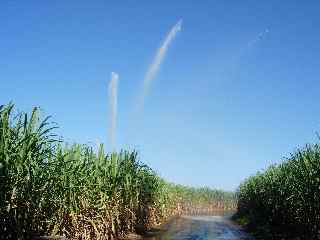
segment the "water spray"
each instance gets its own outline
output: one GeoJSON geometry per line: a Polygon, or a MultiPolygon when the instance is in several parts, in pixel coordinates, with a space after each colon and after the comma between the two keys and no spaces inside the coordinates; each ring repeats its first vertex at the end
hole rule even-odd
{"type": "Polygon", "coordinates": [[[169,46],[176,36],[177,33],[181,30],[182,26],[182,20],[179,20],[172,28],[157,51],[155,56],[145,75],[143,83],[143,91],[139,99],[138,104],[138,109],[142,109],[143,108],[145,99],[150,89],[152,81],[153,81],[163,61],[169,46]]]}
{"type": "Polygon", "coordinates": [[[111,147],[112,151],[115,151],[116,147],[116,138],[117,118],[117,92],[119,76],[117,73],[113,72],[111,74],[111,80],[109,84],[108,91],[109,100],[110,108],[110,125],[109,134],[111,147]]]}

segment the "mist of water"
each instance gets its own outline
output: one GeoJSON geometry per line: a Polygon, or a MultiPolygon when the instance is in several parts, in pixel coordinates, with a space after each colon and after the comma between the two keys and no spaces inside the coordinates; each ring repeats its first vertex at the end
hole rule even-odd
{"type": "Polygon", "coordinates": [[[116,147],[116,138],[117,118],[117,96],[118,86],[119,76],[117,73],[113,72],[111,74],[111,80],[109,84],[108,90],[108,94],[110,107],[110,124],[109,133],[110,143],[112,151],[114,151],[116,147]]]}
{"type": "Polygon", "coordinates": [[[266,29],[259,33],[238,51],[235,55],[231,56],[230,60],[225,68],[222,72],[230,74],[230,72],[232,73],[236,71],[239,67],[241,62],[241,59],[245,57],[252,49],[254,49],[259,42],[264,40],[269,33],[270,31],[267,27],[266,29]]]}
{"type": "Polygon", "coordinates": [[[267,27],[265,30],[261,32],[253,39],[249,42],[248,41],[247,47],[249,48],[253,46],[258,42],[264,39],[269,32],[269,30],[267,27]]]}
{"type": "Polygon", "coordinates": [[[181,30],[182,26],[182,20],[179,20],[172,28],[162,43],[159,49],[158,49],[154,58],[145,75],[143,83],[143,91],[139,99],[138,104],[138,109],[142,109],[144,105],[145,99],[150,89],[151,84],[155,77],[164,59],[169,46],[176,36],[177,33],[181,30]]]}

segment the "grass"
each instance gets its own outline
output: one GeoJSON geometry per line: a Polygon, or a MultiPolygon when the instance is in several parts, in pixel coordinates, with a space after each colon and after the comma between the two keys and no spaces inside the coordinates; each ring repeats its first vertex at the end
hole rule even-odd
{"type": "Polygon", "coordinates": [[[233,208],[236,202],[234,194],[207,188],[195,188],[172,184],[167,182],[156,174],[151,168],[139,161],[137,151],[121,151],[117,153],[105,153],[103,145],[100,145],[98,150],[94,151],[92,147],[78,144],[70,145],[58,140],[57,136],[53,132],[56,127],[49,123],[49,117],[42,119],[38,108],[34,108],[30,115],[26,113],[15,113],[13,103],[0,107],[0,230],[1,234],[0,239],[29,239],[37,235],[61,235],[73,239],[116,239],[124,236],[130,232],[138,232],[147,229],[151,226],[162,222],[170,216],[177,215],[187,211],[190,206],[194,207],[201,206],[223,209],[233,208]]]}
{"type": "Polygon", "coordinates": [[[298,237],[301,239],[319,239],[320,225],[320,147],[317,143],[312,145],[308,145],[298,150],[280,164],[271,166],[263,172],[259,172],[255,175],[248,178],[240,185],[238,193],[238,209],[237,218],[244,220],[249,228],[260,235],[269,236],[264,239],[280,239],[279,235],[283,239],[291,239],[298,237]]]}

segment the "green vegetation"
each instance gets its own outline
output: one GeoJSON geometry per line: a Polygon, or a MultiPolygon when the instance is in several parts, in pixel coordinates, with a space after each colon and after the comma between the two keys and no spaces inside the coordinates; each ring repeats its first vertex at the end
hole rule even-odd
{"type": "Polygon", "coordinates": [[[151,169],[139,161],[136,151],[122,151],[118,153],[106,154],[101,144],[96,152],[89,146],[76,144],[69,146],[57,140],[57,136],[51,133],[55,127],[48,123],[49,118],[41,119],[38,108],[34,108],[30,116],[26,113],[14,114],[14,104],[0,106],[0,239],[29,239],[37,235],[64,235],[71,239],[113,239],[121,237],[129,232],[145,230],[152,225],[159,224],[169,217],[185,212],[190,204],[213,206],[217,208],[233,208],[235,204],[235,195],[231,193],[204,188],[197,189],[168,183],[161,178],[151,169]]]}
{"type": "Polygon", "coordinates": [[[241,222],[246,224],[251,230],[264,237],[263,239],[319,239],[320,225],[320,147],[317,143],[313,145],[308,145],[293,154],[281,164],[270,166],[266,171],[257,173],[255,176],[250,177],[241,184],[238,193],[238,212],[236,218],[241,222]]]}

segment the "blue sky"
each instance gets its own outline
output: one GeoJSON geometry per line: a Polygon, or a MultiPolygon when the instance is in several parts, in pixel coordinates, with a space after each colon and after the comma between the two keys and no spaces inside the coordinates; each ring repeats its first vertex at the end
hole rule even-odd
{"type": "Polygon", "coordinates": [[[85,143],[100,141],[108,143],[108,115],[107,88],[112,70],[119,74],[119,86],[117,144],[118,148],[136,148],[140,153],[141,160],[147,163],[169,181],[196,186],[206,185],[231,190],[236,188],[241,180],[272,163],[278,162],[297,147],[317,140],[315,132],[320,130],[320,110],[318,102],[320,68],[319,63],[320,43],[320,1],[314,1],[169,1],[57,1],[0,1],[0,104],[14,101],[19,109],[29,111],[33,105],[41,106],[45,114],[51,115],[61,128],[57,131],[68,141],[85,143]],[[166,57],[146,99],[143,111],[136,115],[133,109],[143,81],[144,75],[158,48],[170,29],[181,17],[183,21],[182,30],[170,46],[166,57]]]}

